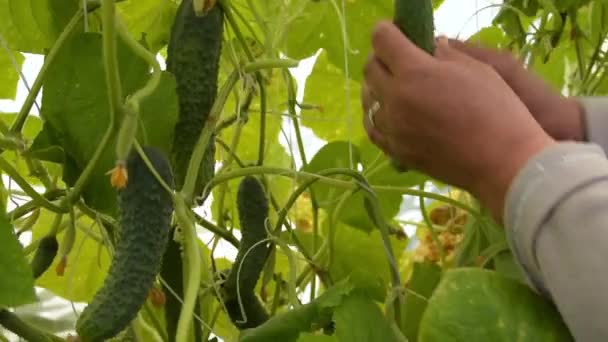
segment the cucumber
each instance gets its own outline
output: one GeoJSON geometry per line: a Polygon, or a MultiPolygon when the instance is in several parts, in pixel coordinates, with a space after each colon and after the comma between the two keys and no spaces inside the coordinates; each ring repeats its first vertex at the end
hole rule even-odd
{"type": "MultiPolygon", "coordinates": [[[[91,302],[84,310],[77,321],[76,330],[82,342],[105,340],[115,336],[125,329],[135,317],[147,298],[148,293],[160,268],[167,243],[173,209],[172,195],[164,189],[134,149],[127,160],[127,170],[130,176],[126,187],[119,191],[118,199],[120,216],[114,255],[103,285],[97,292],[91,302]]],[[[169,187],[173,187],[173,178],[169,162],[163,153],[154,148],[147,147],[143,150],[156,171],[169,187]]]]}
{"type": "Polygon", "coordinates": [[[38,247],[34,256],[31,262],[31,266],[33,274],[33,276],[35,279],[41,276],[51,265],[58,252],[58,243],[57,239],[55,235],[47,235],[40,240],[38,247]]]}
{"type": "MultiPolygon", "coordinates": [[[[178,120],[175,126],[171,160],[173,167],[177,190],[182,188],[193,150],[205,125],[211,109],[217,95],[217,88],[220,56],[222,47],[224,15],[220,5],[215,5],[202,16],[197,16],[194,11],[193,0],[183,0],[178,9],[171,31],[171,35],[167,52],[167,70],[173,74],[176,79],[179,108],[178,120]]],[[[208,182],[214,175],[215,169],[215,146],[213,137],[207,147],[199,173],[195,194],[200,195],[208,182]]]]}
{"type": "Polygon", "coordinates": [[[263,305],[255,294],[254,290],[264,266],[270,249],[267,243],[259,243],[268,237],[265,226],[269,213],[268,201],[262,184],[253,176],[244,177],[239,185],[237,193],[237,206],[242,236],[241,243],[234,263],[223,286],[225,302],[228,314],[235,326],[240,329],[252,328],[258,326],[267,321],[269,317],[263,305]],[[238,293],[247,319],[242,316],[238,293]]]}
{"type": "Polygon", "coordinates": [[[404,34],[409,39],[417,46],[432,55],[435,47],[434,38],[435,31],[434,22],[432,0],[395,0],[394,7],[394,22],[404,34]]]}

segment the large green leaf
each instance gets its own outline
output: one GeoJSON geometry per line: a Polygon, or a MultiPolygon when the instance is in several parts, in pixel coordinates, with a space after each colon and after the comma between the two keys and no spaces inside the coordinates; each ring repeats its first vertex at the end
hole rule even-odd
{"type": "Polygon", "coordinates": [[[31,269],[23,253],[23,249],[16,236],[12,226],[8,221],[5,215],[0,215],[0,272],[3,274],[0,278],[0,306],[13,307],[34,302],[37,300],[34,289],[34,282],[31,269]]]}
{"type": "Polygon", "coordinates": [[[339,341],[360,342],[385,341],[389,342],[397,340],[389,323],[380,310],[379,306],[362,292],[354,292],[345,298],[342,304],[335,309],[334,314],[334,319],[336,327],[336,334],[339,341]]]}
{"type": "Polygon", "coordinates": [[[428,298],[430,298],[440,280],[441,274],[441,269],[435,264],[426,262],[422,263],[415,262],[413,266],[413,272],[406,291],[403,315],[404,327],[405,329],[404,334],[410,342],[415,342],[417,339],[420,321],[427,305],[428,298]]]}
{"type": "Polygon", "coordinates": [[[17,52],[2,50],[0,44],[0,99],[14,99],[16,95],[18,81],[19,79],[19,72],[24,60],[23,54],[17,52]]]}
{"type": "Polygon", "coordinates": [[[329,62],[327,51],[322,51],[318,56],[311,74],[307,79],[304,96],[304,103],[318,105],[318,109],[301,110],[302,124],[312,129],[317,136],[328,141],[337,140],[356,140],[366,135],[363,125],[360,97],[361,86],[358,82],[347,79],[343,71],[329,62]]]}
{"type": "MultiPolygon", "coordinates": [[[[333,260],[329,268],[330,277],[335,281],[348,278],[358,288],[365,290],[374,300],[383,301],[387,293],[390,280],[390,270],[382,239],[378,230],[367,233],[344,224],[338,224],[331,229],[326,223],[324,228],[327,235],[327,229],[334,230],[334,253],[333,260]]],[[[391,241],[395,258],[398,260],[405,249],[407,241],[391,237],[391,241]]]]}
{"type": "MultiPolygon", "coordinates": [[[[102,237],[102,230],[91,220],[83,216],[78,221],[78,226],[72,251],[68,256],[67,265],[63,276],[57,275],[55,269],[61,258],[57,256],[47,271],[36,280],[36,285],[47,289],[68,300],[78,302],[89,302],[103,283],[110,263],[110,258],[106,248],[97,241],[87,235],[82,229],[89,230],[98,237],[102,237]]],[[[33,229],[32,240],[36,241],[49,233],[55,214],[42,209],[39,219],[33,229]]],[[[62,249],[65,230],[56,236],[62,249]]],[[[64,216],[62,221],[63,229],[68,225],[68,216],[64,216]]]]}
{"type": "Polygon", "coordinates": [[[316,334],[306,333],[302,333],[304,334],[301,334],[297,341],[298,342],[338,342],[341,340],[338,340],[336,336],[332,335],[316,334]]]}
{"type": "Polygon", "coordinates": [[[557,310],[545,299],[538,295],[525,285],[492,271],[463,268],[450,270],[446,272],[429,302],[420,324],[419,341],[423,342],[446,341],[513,341],[517,340],[534,341],[573,341],[557,310]]]}
{"type": "Polygon", "coordinates": [[[371,47],[371,34],[375,24],[380,20],[393,17],[393,2],[389,0],[365,1],[344,1],[344,13],[339,2],[335,1],[306,1],[302,9],[302,2],[294,1],[295,5],[289,9],[296,17],[287,27],[286,42],[285,47],[288,55],[299,59],[313,55],[320,47],[327,51],[329,61],[343,70],[347,70],[344,59],[348,59],[349,77],[361,81],[363,74],[363,67],[371,47]],[[346,34],[346,42],[343,38],[343,30],[346,34]]]}
{"type": "Polygon", "coordinates": [[[140,0],[136,1],[130,0],[117,5],[120,14],[126,23],[129,30],[135,37],[139,38],[144,35],[150,50],[156,53],[161,48],[168,43],[169,35],[175,15],[177,3],[173,1],[140,0]]]}
{"type": "MultiPolygon", "coordinates": [[[[101,35],[94,33],[83,33],[70,40],[57,56],[55,63],[51,66],[45,79],[41,114],[46,123],[44,129],[53,131],[45,136],[55,137],[54,145],[60,146],[73,162],[64,169],[64,179],[68,184],[72,184],[94,154],[109,123],[109,109],[102,57],[101,35]]],[[[177,111],[177,104],[174,79],[169,73],[163,73],[159,87],[142,104],[140,114],[142,124],[138,137],[143,144],[155,146],[168,154],[170,150],[172,134],[177,111]]],[[[107,213],[114,214],[116,209],[116,195],[106,174],[115,164],[114,138],[106,147],[83,193],[84,198],[92,207],[107,213]]],[[[118,57],[123,96],[128,96],[144,84],[148,76],[148,67],[123,44],[118,44],[118,57]]],[[[117,124],[121,123],[121,117],[117,117],[117,124]]]]}
{"type": "Polygon", "coordinates": [[[0,21],[0,34],[6,41],[9,47],[14,50],[31,53],[43,53],[45,49],[49,49],[77,9],[80,0],[0,0],[0,13],[2,13],[2,17],[0,21]]]}
{"type": "MultiPolygon", "coordinates": [[[[333,168],[351,168],[351,165],[360,165],[365,176],[369,174],[368,181],[372,185],[397,186],[411,186],[419,183],[426,178],[418,173],[400,173],[394,169],[383,155],[367,138],[363,138],[356,145],[345,141],[332,141],[322,147],[303,170],[314,173],[333,168]]],[[[353,193],[346,192],[339,188],[324,184],[317,183],[312,186],[320,207],[330,212],[340,209],[338,217],[341,221],[357,228],[368,232],[375,229],[375,225],[369,217],[364,205],[365,194],[360,189],[353,193]]],[[[384,217],[388,220],[392,219],[398,214],[403,197],[398,192],[384,191],[376,193],[384,217]]],[[[353,180],[349,177],[340,175],[336,178],[347,180],[353,180]]]]}

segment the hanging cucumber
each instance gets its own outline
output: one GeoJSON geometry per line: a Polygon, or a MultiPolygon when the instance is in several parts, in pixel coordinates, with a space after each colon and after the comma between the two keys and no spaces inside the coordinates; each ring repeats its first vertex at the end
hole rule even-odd
{"type": "MultiPolygon", "coordinates": [[[[207,9],[201,16],[197,16],[194,11],[193,0],[183,0],[178,9],[172,28],[167,53],[167,70],[173,74],[176,78],[179,107],[178,121],[175,127],[172,154],[172,160],[177,190],[182,188],[192,153],[196,143],[204,127],[217,94],[219,63],[222,45],[224,16],[221,7],[217,5],[207,9]]],[[[215,146],[213,137],[206,150],[199,173],[195,194],[201,194],[205,185],[214,176],[215,158],[215,146]]]]}
{"type": "MultiPolygon", "coordinates": [[[[82,342],[101,341],[115,336],[126,328],[135,317],[145,301],[156,276],[160,269],[162,259],[167,243],[173,206],[172,195],[165,190],[137,152],[133,149],[126,164],[130,179],[125,188],[119,191],[119,226],[113,259],[104,283],[88,306],[83,311],[76,324],[76,329],[82,342]]],[[[163,153],[154,148],[144,148],[145,154],[158,174],[169,187],[173,187],[173,179],[169,162],[163,153]]]]}
{"type": "Polygon", "coordinates": [[[394,7],[394,22],[408,39],[409,39],[417,46],[430,54],[433,54],[435,45],[433,8],[431,0],[395,0],[394,7]]]}
{"type": "MultiPolygon", "coordinates": [[[[434,40],[435,30],[433,12],[432,0],[395,0],[394,7],[394,23],[408,39],[412,41],[417,46],[430,54],[434,53],[435,44],[434,40]]],[[[407,171],[400,166],[396,160],[392,160],[393,167],[402,172],[407,171]]]]}
{"type": "Polygon", "coordinates": [[[33,274],[33,276],[35,279],[41,276],[50,266],[53,262],[57,254],[58,250],[58,242],[56,236],[54,234],[43,237],[40,241],[38,247],[34,256],[31,262],[31,266],[33,274]]]}
{"type": "Polygon", "coordinates": [[[262,184],[254,177],[248,176],[241,181],[237,193],[237,208],[239,216],[242,238],[237,256],[223,287],[223,297],[229,316],[237,328],[244,329],[256,327],[268,320],[269,316],[261,302],[255,294],[254,290],[264,266],[269,250],[268,243],[263,241],[269,238],[266,229],[266,223],[269,213],[268,201],[262,184]],[[241,313],[245,312],[245,318],[241,313]]]}

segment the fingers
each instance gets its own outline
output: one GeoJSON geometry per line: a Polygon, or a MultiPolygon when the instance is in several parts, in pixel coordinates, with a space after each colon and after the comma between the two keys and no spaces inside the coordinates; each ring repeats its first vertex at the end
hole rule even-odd
{"type": "Polygon", "coordinates": [[[493,64],[493,63],[497,57],[497,52],[490,49],[483,48],[470,43],[461,41],[454,39],[448,39],[449,46],[478,60],[488,64],[493,64]]]}
{"type": "Polygon", "coordinates": [[[388,21],[383,21],[376,25],[375,29],[372,35],[372,45],[376,56],[387,68],[390,73],[396,75],[401,74],[401,70],[409,65],[413,65],[420,66],[427,65],[432,62],[432,58],[428,54],[413,43],[392,23],[388,21]]]}
{"type": "Polygon", "coordinates": [[[364,81],[361,91],[361,95],[363,107],[363,120],[364,126],[370,140],[386,153],[387,151],[388,143],[385,136],[381,133],[382,131],[378,127],[378,119],[382,117],[382,108],[376,111],[376,113],[371,118],[369,115],[369,111],[372,105],[375,100],[371,93],[368,85],[364,81]],[[373,123],[371,122],[372,118],[375,121],[373,123]]]}
{"type": "Polygon", "coordinates": [[[459,61],[457,62],[470,65],[475,64],[480,64],[487,65],[482,62],[467,54],[461,50],[455,48],[449,43],[447,38],[443,37],[437,38],[437,43],[435,51],[435,56],[438,60],[449,61],[459,61]]]}
{"type": "Polygon", "coordinates": [[[391,82],[392,77],[386,66],[372,53],[369,57],[364,69],[365,82],[369,88],[370,95],[380,96],[381,97],[374,100],[381,100],[386,93],[391,82]]]}

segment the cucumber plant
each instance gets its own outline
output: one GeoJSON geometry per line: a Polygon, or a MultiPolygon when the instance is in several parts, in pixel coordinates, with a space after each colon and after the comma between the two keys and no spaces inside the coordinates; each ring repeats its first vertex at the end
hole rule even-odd
{"type": "MultiPolygon", "coordinates": [[[[244,0],[117,1],[107,0],[39,3],[9,0],[0,3],[0,98],[13,97],[25,54],[44,54],[43,64],[16,114],[0,113],[0,158],[2,207],[8,224],[1,231],[16,230],[12,245],[27,244],[18,254],[2,241],[0,260],[7,260],[0,285],[0,325],[27,340],[64,340],[37,320],[20,319],[22,305],[35,301],[33,283],[71,301],[87,303],[86,308],[69,319],[65,330],[82,341],[120,340],[155,341],[263,341],[442,340],[452,328],[475,341],[473,322],[487,322],[488,317],[503,317],[533,339],[554,336],[570,340],[557,312],[516,282],[521,279],[503,232],[471,196],[461,191],[438,192],[424,187],[433,181],[424,175],[390,167],[391,162],[370,143],[357,123],[365,114],[358,112],[362,73],[374,23],[388,17],[412,42],[431,55],[435,51],[435,11],[444,1],[414,0],[307,1],[303,0],[252,1],[244,0]],[[313,66],[304,83],[295,69],[303,60],[313,66]],[[519,311],[482,304],[503,302],[508,297],[519,311]],[[406,221],[401,208],[414,209],[420,217],[406,221]],[[474,305],[461,299],[466,287],[474,305]],[[311,148],[317,137],[323,140],[322,149],[311,148]],[[30,115],[37,104],[40,116],[30,115]]],[[[497,16],[469,38],[478,44],[510,51],[558,90],[571,95],[608,95],[607,4],[602,0],[540,1],[507,0],[479,11],[496,10],[497,16]]],[[[511,340],[514,333],[489,324],[480,340],[511,340]]]]}

